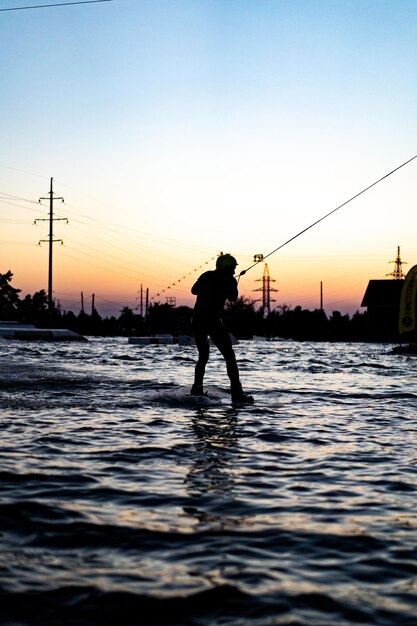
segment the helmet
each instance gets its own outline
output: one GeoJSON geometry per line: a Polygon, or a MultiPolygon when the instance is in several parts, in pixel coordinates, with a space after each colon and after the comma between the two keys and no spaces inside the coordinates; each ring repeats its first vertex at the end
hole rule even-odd
{"type": "Polygon", "coordinates": [[[216,269],[224,269],[228,267],[236,267],[237,263],[236,259],[231,255],[229,254],[222,254],[217,258],[216,263],[216,269]]]}

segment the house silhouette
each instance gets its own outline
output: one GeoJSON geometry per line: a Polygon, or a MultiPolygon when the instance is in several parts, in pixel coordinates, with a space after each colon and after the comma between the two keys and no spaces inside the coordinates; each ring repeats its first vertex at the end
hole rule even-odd
{"type": "Polygon", "coordinates": [[[369,337],[374,340],[395,341],[399,340],[399,314],[401,294],[405,279],[385,280],[370,280],[361,303],[361,307],[367,307],[369,328],[369,337]]]}

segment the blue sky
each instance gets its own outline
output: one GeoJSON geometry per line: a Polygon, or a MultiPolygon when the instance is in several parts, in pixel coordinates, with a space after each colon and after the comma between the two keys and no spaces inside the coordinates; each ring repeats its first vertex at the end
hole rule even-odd
{"type": "MultiPolygon", "coordinates": [[[[417,6],[414,1],[179,1],[116,0],[95,4],[0,12],[1,103],[0,192],[35,200],[49,191],[49,177],[54,176],[56,193],[66,197],[59,214],[71,217],[69,227],[57,224],[57,235],[63,237],[66,247],[56,250],[56,296],[69,302],[80,289],[93,290],[120,301],[134,298],[136,286],[143,283],[156,293],[220,251],[233,251],[246,267],[255,253],[266,253],[417,152],[416,104],[417,6]]],[[[279,284],[279,302],[312,307],[320,279],[324,281],[329,308],[356,311],[369,278],[383,278],[399,244],[410,267],[417,262],[416,161],[269,259],[270,270],[279,284]]],[[[28,220],[28,224],[4,222],[4,272],[10,266],[19,285],[30,292],[44,287],[46,252],[32,246],[43,232],[33,230],[34,207],[22,201],[18,207],[2,202],[0,208],[3,219],[28,220]]],[[[0,8],[42,4],[42,0],[1,0],[0,8]]],[[[241,280],[241,289],[250,295],[263,271],[241,280]]],[[[190,299],[187,281],[175,287],[179,302],[190,299]]]]}

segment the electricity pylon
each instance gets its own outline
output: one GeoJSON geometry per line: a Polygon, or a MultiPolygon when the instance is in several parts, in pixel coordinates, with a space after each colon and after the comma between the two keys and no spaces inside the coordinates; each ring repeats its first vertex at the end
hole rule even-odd
{"type": "Polygon", "coordinates": [[[397,246],[397,256],[395,260],[389,262],[395,264],[393,273],[387,274],[387,276],[392,276],[394,280],[398,280],[402,279],[406,276],[405,275],[402,270],[402,265],[407,263],[402,261],[400,255],[400,246],[397,246]]]}
{"type": "Polygon", "coordinates": [[[262,287],[253,291],[262,291],[262,307],[264,316],[270,314],[270,303],[276,301],[273,299],[271,299],[270,295],[271,291],[277,292],[278,290],[272,287],[271,287],[270,283],[276,281],[270,277],[269,271],[267,263],[265,263],[263,275],[261,279],[257,279],[257,282],[262,282],[262,287]]]}

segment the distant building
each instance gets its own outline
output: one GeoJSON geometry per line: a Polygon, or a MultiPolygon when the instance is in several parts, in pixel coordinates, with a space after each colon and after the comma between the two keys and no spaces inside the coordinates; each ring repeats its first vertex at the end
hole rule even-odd
{"type": "Polygon", "coordinates": [[[401,294],[404,280],[400,279],[390,280],[387,279],[383,280],[370,280],[364,295],[361,306],[367,308],[369,324],[369,337],[376,340],[398,340],[399,336],[399,311],[401,294]]]}

